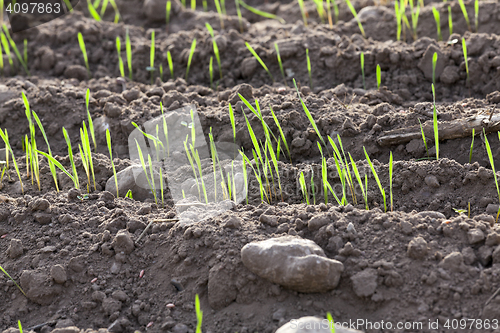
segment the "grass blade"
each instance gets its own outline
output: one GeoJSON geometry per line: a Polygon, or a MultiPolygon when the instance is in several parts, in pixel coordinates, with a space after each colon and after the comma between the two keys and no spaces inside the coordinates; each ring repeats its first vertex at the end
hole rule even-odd
{"type": "Polygon", "coordinates": [[[385,191],[381,184],[380,180],[376,171],[366,151],[365,147],[363,147],[363,148],[365,155],[375,179],[383,198],[384,204],[384,212],[388,211],[387,210],[386,199],[385,191]]]}
{"type": "Polygon", "coordinates": [[[274,83],[274,79],[271,73],[268,68],[259,56],[248,42],[245,42],[245,44],[248,49],[260,64],[266,71],[274,83]]]}
{"type": "Polygon", "coordinates": [[[196,40],[195,38],[192,42],[189,55],[187,66],[186,74],[185,77],[186,82],[187,80],[189,71],[193,55],[195,51],[196,47],[196,40]]]}
{"type": "Polygon", "coordinates": [[[259,10],[247,4],[241,0],[239,0],[239,2],[244,8],[253,13],[266,18],[279,20],[278,21],[282,24],[284,24],[286,23],[284,19],[276,15],[266,12],[259,10]]]}
{"type": "Polygon", "coordinates": [[[0,266],[0,270],[12,281],[23,294],[25,296],[26,296],[25,292],[23,290],[16,282],[5,270],[2,266],[0,266]]]}

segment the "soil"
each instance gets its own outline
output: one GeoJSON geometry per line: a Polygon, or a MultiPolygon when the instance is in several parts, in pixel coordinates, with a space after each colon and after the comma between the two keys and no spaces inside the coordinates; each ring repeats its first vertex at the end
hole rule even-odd
{"type": "MultiPolygon", "coordinates": [[[[251,0],[247,4],[285,19],[285,24],[243,10],[243,22],[239,24],[234,3],[228,1],[223,30],[214,4],[208,3],[208,12],[184,9],[173,0],[171,21],[167,28],[164,17],[165,1],[116,1],[122,17],[116,25],[110,8],[99,22],[92,19],[82,1],[73,13],[11,36],[19,46],[27,39],[29,77],[15,58],[11,68],[6,54],[0,85],[0,128],[6,129],[21,173],[23,188],[11,163],[0,184],[0,265],[21,287],[2,274],[0,278],[0,329],[15,333],[18,319],[27,332],[194,332],[196,328],[195,295],[200,295],[204,332],[273,332],[291,320],[306,316],[324,317],[328,311],[339,324],[366,320],[375,325],[349,326],[367,332],[500,332],[500,229],[496,222],[500,196],[486,147],[486,137],[493,153],[493,165],[500,165],[500,145],[495,110],[499,102],[500,7],[496,1],[479,2],[478,32],[470,33],[458,2],[428,2],[421,8],[416,41],[408,29],[397,42],[393,3],[361,1],[353,2],[367,35],[365,39],[346,4],[340,3],[338,21],[333,27],[321,22],[313,2],[307,3],[308,27],[304,26],[298,4],[290,1],[274,2],[251,0]],[[259,140],[266,136],[260,119],[239,99],[238,94],[261,107],[262,117],[275,135],[280,136],[270,110],[274,112],[290,147],[290,156],[283,155],[279,163],[282,196],[275,191],[263,202],[255,176],[249,172],[248,200],[229,204],[224,212],[193,223],[178,220],[182,212],[167,188],[164,205],[151,199],[116,198],[105,184],[114,175],[104,132],[109,129],[112,138],[113,160],[117,173],[138,162],[130,159],[128,137],[135,127],[162,115],[161,104],[166,115],[186,105],[195,106],[207,143],[211,130],[215,143],[230,142],[251,153],[253,146],[245,118],[259,140]],[[328,258],[341,262],[344,268],[337,288],[317,293],[299,292],[263,278],[246,268],[240,253],[246,244],[287,235],[316,242],[328,258]],[[359,185],[347,195],[348,204],[340,207],[331,194],[324,201],[318,136],[302,107],[298,91],[324,138],[331,137],[355,161],[362,179],[367,175],[366,208],[359,185]],[[70,159],[62,128],[68,131],[82,188],[76,191],[70,178],[58,170],[59,192],[55,187],[47,160],[41,159],[39,186],[28,177],[23,140],[29,131],[22,91],[41,120],[55,158],[70,171],[70,159]],[[87,122],[85,90],[92,92],[88,108],[96,129],[95,186],[87,180],[78,147],[82,122],[87,122]],[[115,39],[120,36],[126,76],[125,35],[128,30],[132,44],[133,80],[120,78],[115,39]],[[222,80],[214,58],[214,82],[211,87],[209,65],[214,45],[204,22],[213,25],[221,58],[222,80]],[[436,110],[440,139],[436,148],[433,133],[432,55],[438,53],[435,72],[436,110]],[[163,64],[163,79],[157,70],[150,77],[150,38],[155,31],[155,65],[163,64]],[[92,79],[88,77],[77,36],[80,31],[85,41],[92,79]],[[365,155],[366,149],[387,196],[387,208],[365,155]],[[440,10],[443,40],[438,42],[432,7],[440,10]],[[249,52],[244,42],[248,42],[267,65],[274,81],[249,52]],[[307,206],[298,180],[302,172],[306,178],[311,204],[307,206]],[[197,42],[187,80],[185,75],[191,43],[196,38],[197,42]],[[175,79],[169,79],[167,51],[171,52],[175,79]],[[274,44],[278,43],[286,78],[281,73],[274,44]],[[228,105],[234,108],[236,132],[234,139],[228,105]],[[453,17],[453,34],[448,33],[448,5],[453,17]],[[467,42],[468,67],[463,57],[462,38],[467,42]],[[377,90],[376,65],[381,67],[381,87],[377,90]],[[391,192],[389,172],[390,154],[394,160],[391,192]],[[361,74],[360,53],[364,54],[365,80],[361,74]],[[312,83],[308,72],[306,49],[310,58],[312,83]],[[470,124],[476,122],[474,145],[470,124]],[[396,328],[398,322],[419,326],[396,328]],[[382,321],[393,326],[378,327],[382,321]],[[422,139],[420,122],[427,141],[422,139]]],[[[338,196],[341,183],[331,148],[324,148],[329,180],[338,196]]],[[[36,127],[37,148],[47,152],[44,136],[36,127]]],[[[465,2],[474,31],[474,3],[465,2]]]]}

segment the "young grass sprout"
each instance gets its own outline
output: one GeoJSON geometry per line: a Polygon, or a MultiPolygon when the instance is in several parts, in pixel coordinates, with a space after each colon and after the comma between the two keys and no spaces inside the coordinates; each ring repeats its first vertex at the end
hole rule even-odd
{"type": "Polygon", "coordinates": [[[436,22],[437,34],[438,41],[442,41],[443,37],[442,37],[440,21],[440,14],[438,10],[434,7],[432,7],[432,10],[435,21],[436,22]]]}
{"type": "Polygon", "coordinates": [[[360,55],[360,60],[362,76],[363,88],[364,89],[366,90],[365,80],[364,63],[364,52],[361,52],[360,55]]]}
{"type": "Polygon", "coordinates": [[[85,65],[87,69],[88,76],[90,79],[91,75],[88,60],[85,43],[82,35],[80,31],[78,34],[78,40],[81,51],[84,59],[85,65]]]}
{"type": "Polygon", "coordinates": [[[147,69],[151,74],[151,85],[153,84],[154,80],[154,73],[155,69],[154,65],[155,55],[155,32],[154,29],[151,33],[151,37],[150,56],[150,65],[147,69]]]}
{"type": "Polygon", "coordinates": [[[208,30],[211,36],[212,40],[214,54],[216,58],[219,71],[220,80],[222,80],[223,76],[222,75],[222,68],[221,64],[220,55],[216,40],[215,38],[213,29],[209,23],[206,23],[207,30],[208,30]]]}
{"type": "Polygon", "coordinates": [[[439,134],[438,130],[437,113],[436,105],[435,100],[435,91],[434,84],[432,84],[433,104],[433,126],[435,143],[436,155],[436,160],[439,160],[439,134]]]}
{"type": "Polygon", "coordinates": [[[306,54],[307,66],[309,77],[309,82],[311,90],[313,89],[312,77],[311,68],[311,63],[309,55],[309,50],[310,49],[306,48],[306,54]]]}
{"type": "Polygon", "coordinates": [[[351,12],[355,18],[358,24],[358,26],[364,38],[366,38],[365,32],[361,22],[356,11],[354,7],[350,1],[351,0],[345,0],[351,12]]]}
{"type": "Polygon", "coordinates": [[[276,50],[277,58],[280,69],[280,71],[282,75],[285,86],[288,86],[286,82],[286,79],[282,62],[279,50],[278,44],[275,41],[274,45],[276,50]]]}
{"type": "Polygon", "coordinates": [[[112,154],[112,150],[111,139],[109,129],[106,129],[106,136],[107,144],[109,152],[111,164],[113,171],[114,178],[116,190],[116,196],[118,199],[119,195],[119,191],[118,184],[117,175],[115,167],[113,160],[112,154]]]}
{"type": "Polygon", "coordinates": [[[298,0],[299,7],[302,15],[304,26],[306,27],[308,26],[307,21],[307,12],[306,12],[303,0],[298,0]]]}
{"type": "Polygon", "coordinates": [[[448,6],[448,17],[449,31],[449,35],[452,35],[453,33],[453,24],[452,15],[451,6],[448,6]]]}
{"type": "Polygon", "coordinates": [[[126,55],[129,73],[129,78],[131,81],[133,77],[132,62],[132,54],[131,43],[128,29],[127,27],[126,34],[126,39],[125,37],[126,45],[126,55]]]}
{"type": "Polygon", "coordinates": [[[432,81],[434,86],[436,84],[435,77],[435,73],[436,67],[438,56],[437,52],[434,52],[432,60],[432,81]]]}
{"type": "Polygon", "coordinates": [[[174,79],[174,74],[173,63],[170,51],[167,51],[167,60],[169,68],[170,74],[171,74],[171,78],[174,79]]]}
{"type": "Polygon", "coordinates": [[[377,90],[380,90],[381,82],[381,68],[379,64],[377,64],[376,71],[377,86],[377,90]]]}
{"type": "Polygon", "coordinates": [[[478,31],[478,19],[479,5],[479,1],[477,0],[475,0],[474,4],[475,16],[475,24],[476,34],[478,31]]]}
{"type": "Polygon", "coordinates": [[[380,180],[374,167],[366,151],[365,147],[363,147],[363,148],[365,155],[375,179],[383,198],[384,204],[384,209],[385,213],[387,211],[386,198],[385,191],[381,184],[380,180]]]}
{"type": "Polygon", "coordinates": [[[468,63],[467,48],[466,43],[464,38],[462,38],[462,45],[464,58],[466,71],[467,77],[467,83],[469,83],[469,72],[468,63]]]}
{"type": "Polygon", "coordinates": [[[121,77],[125,77],[124,65],[123,60],[121,56],[121,41],[119,36],[117,36],[116,39],[116,45],[118,57],[119,69],[121,77]]]}
{"type": "MultiPolygon", "coordinates": [[[[493,173],[495,183],[499,200],[500,203],[500,189],[498,183],[498,181],[495,169],[493,156],[489,142],[485,131],[483,127],[483,134],[488,157],[493,173]]],[[[499,215],[497,212],[497,222],[498,220],[499,215]]],[[[499,209],[499,214],[500,212],[500,207],[499,209]]]]}
{"type": "Polygon", "coordinates": [[[286,23],[284,19],[276,15],[266,12],[259,10],[258,9],[247,4],[241,0],[239,0],[240,5],[249,11],[257,15],[261,16],[265,18],[274,19],[281,23],[281,24],[285,24],[286,23]]]}
{"type": "Polygon", "coordinates": [[[469,156],[469,163],[470,165],[472,160],[472,156],[474,141],[475,134],[475,130],[473,127],[472,132],[472,137],[470,149],[469,156]]]}
{"type": "Polygon", "coordinates": [[[248,49],[256,59],[266,71],[270,77],[273,82],[274,82],[274,79],[271,73],[268,68],[256,52],[248,42],[245,43],[245,44],[248,49]]]}
{"type": "Polygon", "coordinates": [[[471,31],[472,32],[470,23],[466,7],[465,6],[463,0],[458,0],[459,5],[462,11],[464,17],[466,21],[469,31],[471,31]]]}
{"type": "Polygon", "coordinates": [[[186,72],[185,76],[185,80],[187,81],[188,75],[190,69],[191,63],[193,56],[194,53],[196,48],[196,40],[195,38],[192,42],[190,49],[190,51],[188,59],[186,72]]]}

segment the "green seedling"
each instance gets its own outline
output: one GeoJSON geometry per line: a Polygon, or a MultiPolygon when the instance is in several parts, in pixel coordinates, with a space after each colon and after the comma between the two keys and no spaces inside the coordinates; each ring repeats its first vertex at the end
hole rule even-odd
{"type": "Polygon", "coordinates": [[[462,38],[462,42],[463,52],[465,64],[466,71],[467,77],[467,81],[469,84],[469,72],[468,63],[467,48],[466,43],[464,38],[462,38]]]}
{"type": "MultiPolygon", "coordinates": [[[[53,156],[51,151],[49,142],[43,126],[37,114],[33,111],[32,114],[44,138],[48,148],[48,155],[53,156]]],[[[49,168],[53,177],[54,183],[55,183],[56,191],[59,192],[59,189],[57,180],[57,176],[55,166],[49,159],[49,168]]]]}
{"type": "Polygon", "coordinates": [[[381,82],[381,68],[379,64],[377,64],[376,71],[377,87],[378,90],[380,90],[381,82]]]}
{"type": "Polygon", "coordinates": [[[207,12],[208,10],[208,5],[207,0],[202,0],[202,3],[204,12],[207,12]]]}
{"type": "Polygon", "coordinates": [[[460,8],[461,8],[462,12],[467,24],[469,31],[471,31],[472,32],[470,23],[466,7],[465,6],[463,0],[458,0],[460,8]]]}
{"type": "Polygon", "coordinates": [[[71,174],[66,170],[62,164],[53,157],[44,152],[40,151],[37,151],[37,153],[42,155],[52,162],[58,168],[64,173],[75,183],[77,182],[71,174]]]}
{"type": "Polygon", "coordinates": [[[328,311],[326,315],[326,316],[329,323],[329,328],[330,326],[331,333],[335,333],[335,324],[331,314],[328,311]]]}
{"type": "Polygon", "coordinates": [[[434,52],[432,60],[432,81],[434,86],[436,84],[435,77],[435,72],[438,56],[437,52],[434,52]]]}
{"type": "Polygon", "coordinates": [[[95,132],[92,119],[90,113],[89,109],[90,95],[90,90],[88,89],[87,88],[85,100],[87,116],[88,117],[89,129],[94,146],[94,148],[95,152],[97,149],[96,141],[95,136],[95,132]]]}
{"type": "Polygon", "coordinates": [[[364,38],[366,38],[365,32],[361,22],[359,19],[358,15],[354,7],[350,1],[351,0],[345,0],[351,12],[356,20],[358,24],[358,26],[364,38]]]}
{"type": "Polygon", "coordinates": [[[452,15],[451,6],[448,6],[448,16],[449,30],[449,34],[452,35],[453,33],[453,26],[452,15]]]}
{"type": "Polygon", "coordinates": [[[465,209],[459,209],[453,208],[454,211],[460,215],[465,213],[466,212],[468,211],[465,209]]]}
{"type": "Polygon", "coordinates": [[[4,67],[3,54],[3,50],[1,42],[1,38],[0,41],[0,69],[2,76],[4,72],[4,67]]]}
{"type": "Polygon", "coordinates": [[[291,154],[286,139],[285,135],[279,122],[271,106],[270,108],[271,114],[276,125],[280,133],[281,140],[283,143],[285,147],[287,152],[290,159],[290,163],[292,164],[291,154]]]}
{"type": "Polygon", "coordinates": [[[302,99],[302,98],[298,89],[298,88],[294,78],[293,81],[293,82],[298,95],[300,101],[304,111],[309,121],[319,138],[325,147],[326,147],[326,144],[312,116],[307,107],[302,99]]]}
{"type": "Polygon", "coordinates": [[[472,156],[474,141],[475,134],[475,130],[473,127],[472,132],[472,137],[470,149],[469,156],[469,164],[471,164],[472,156]]]}
{"type": "Polygon", "coordinates": [[[23,329],[21,323],[20,319],[19,321],[18,319],[18,324],[19,332],[22,333],[23,333],[23,329]]]}
{"type": "Polygon", "coordinates": [[[311,166],[311,181],[310,179],[311,185],[311,190],[313,197],[313,205],[316,205],[315,185],[314,180],[314,170],[311,166]]]}
{"type": "Polygon", "coordinates": [[[301,172],[300,175],[299,180],[300,188],[307,205],[310,205],[309,198],[308,190],[305,181],[305,177],[303,172],[301,172]]]}
{"type": "Polygon", "coordinates": [[[100,16],[94,7],[91,1],[89,0],[87,0],[88,9],[91,16],[97,21],[101,21],[102,20],[100,16]]]}
{"type": "Polygon", "coordinates": [[[231,125],[233,133],[233,140],[235,144],[236,138],[236,127],[234,113],[231,103],[229,103],[229,113],[231,125]]]}
{"type": "Polygon", "coordinates": [[[421,131],[421,133],[424,144],[428,158],[429,158],[429,155],[428,148],[426,140],[425,135],[422,124],[421,125],[420,119],[418,119],[421,131]]]}
{"type": "Polygon", "coordinates": [[[286,23],[284,19],[276,15],[266,12],[259,10],[247,4],[241,0],[239,0],[240,5],[249,11],[255,14],[266,18],[278,20],[281,24],[285,24],[286,23]]]}
{"type": "Polygon", "coordinates": [[[166,21],[167,29],[170,22],[171,8],[171,1],[169,1],[171,0],[167,1],[166,6],[166,21]]]}
{"type": "Polygon", "coordinates": [[[155,32],[154,29],[151,33],[151,37],[150,56],[150,66],[146,69],[151,72],[151,85],[153,84],[154,80],[154,73],[155,69],[154,65],[155,55],[155,32]]]}
{"type": "MultiPolygon", "coordinates": [[[[326,0],[327,12],[328,21],[330,29],[334,28],[333,27],[333,21],[331,11],[330,0],[326,0]]],[[[334,2],[335,4],[335,1],[334,2]]]]}
{"type": "Polygon", "coordinates": [[[468,202],[468,218],[470,218],[471,211],[470,206],[470,202],[468,202]]]}
{"type": "Polygon", "coordinates": [[[132,60],[132,52],[130,39],[128,27],[126,30],[126,39],[125,37],[126,45],[126,55],[129,73],[129,79],[131,80],[133,79],[132,60]]]}
{"type": "Polygon", "coordinates": [[[26,138],[26,147],[31,148],[27,152],[29,151],[30,160],[30,164],[32,167],[34,172],[32,174],[32,183],[33,181],[33,175],[36,180],[39,190],[41,190],[40,181],[40,174],[39,161],[35,136],[35,126],[32,120],[32,111],[31,113],[29,102],[23,91],[22,96],[23,102],[25,106],[25,113],[28,120],[30,132],[30,137],[29,144],[26,138]]]}
{"type": "Polygon", "coordinates": [[[432,10],[435,21],[436,22],[437,34],[438,41],[442,41],[443,37],[442,37],[440,21],[440,14],[438,10],[434,7],[432,7],[432,10]]]}
{"type": "Polygon", "coordinates": [[[202,328],[202,325],[203,311],[201,310],[199,298],[198,294],[196,294],[195,299],[195,308],[197,320],[196,331],[194,332],[198,333],[202,333],[201,326],[202,328]]]}
{"type": "Polygon", "coordinates": [[[23,60],[24,58],[24,63],[26,63],[27,65],[28,59],[28,43],[27,39],[24,39],[23,46],[24,44],[23,53],[24,57],[23,60]]]}
{"type": "Polygon", "coordinates": [[[211,55],[209,63],[209,70],[210,84],[210,88],[213,89],[213,58],[211,55]]]}
{"type": "Polygon", "coordinates": [[[391,213],[393,210],[393,158],[392,151],[390,152],[389,167],[389,175],[390,193],[390,201],[391,213]]]}
{"type": "Polygon", "coordinates": [[[306,12],[303,0],[298,0],[298,2],[302,16],[304,25],[306,27],[308,26],[307,21],[307,12],[306,12]]]}
{"type": "Polygon", "coordinates": [[[81,127],[80,131],[81,145],[79,145],[79,149],[81,158],[82,159],[82,163],[86,172],[88,181],[87,186],[87,191],[90,192],[91,182],[90,176],[91,174],[94,186],[94,190],[98,190],[96,188],[92,154],[90,146],[90,139],[89,135],[85,121],[83,121],[83,130],[81,127]]]}
{"type": "Polygon", "coordinates": [[[64,127],[62,128],[64,137],[68,147],[68,154],[70,162],[73,175],[71,176],[70,174],[70,178],[73,180],[75,188],[75,189],[79,189],[80,185],[79,184],[79,180],[76,167],[74,160],[71,143],[70,140],[69,136],[65,128],[64,127]]]}
{"type": "Polygon", "coordinates": [[[433,102],[433,126],[435,143],[436,153],[436,160],[439,160],[439,134],[438,130],[437,113],[436,105],[435,100],[435,91],[434,84],[432,84],[433,102]]]}
{"type": "Polygon", "coordinates": [[[7,152],[6,150],[6,155],[8,155],[9,151],[11,154],[13,163],[21,186],[21,190],[23,194],[24,192],[23,184],[21,176],[13,151],[9,142],[8,133],[6,128],[4,133],[0,128],[0,136],[4,142],[7,152]]]}
{"type": "Polygon", "coordinates": [[[248,42],[245,42],[245,44],[247,48],[252,54],[260,64],[266,71],[274,83],[274,79],[271,73],[268,68],[259,56],[248,42]]]}
{"type": "MultiPolygon", "coordinates": [[[[115,13],[114,22],[116,25],[119,21],[120,17],[120,15],[117,4],[116,4],[115,0],[109,0],[113,8],[115,13]]],[[[104,14],[102,11],[101,16],[105,15],[104,14]]],[[[105,9],[105,7],[102,8],[105,9]]]]}
{"type": "Polygon", "coordinates": [[[366,151],[365,147],[363,147],[366,158],[369,164],[370,168],[378,186],[383,198],[384,204],[384,212],[388,211],[387,210],[386,199],[385,191],[383,187],[382,186],[376,171],[366,151]]]}
{"type": "Polygon", "coordinates": [[[125,197],[128,198],[133,199],[132,191],[129,189],[126,194],[125,197]]]}
{"type": "Polygon", "coordinates": [[[161,63],[159,66],[160,79],[163,83],[163,66],[161,63]]]}
{"type": "Polygon", "coordinates": [[[285,86],[288,86],[286,82],[286,79],[282,62],[279,50],[278,44],[275,41],[274,45],[276,50],[278,63],[280,68],[280,71],[282,75],[285,86]]]}
{"type": "MultiPolygon", "coordinates": [[[[165,139],[166,145],[167,157],[171,156],[169,154],[170,151],[169,148],[168,126],[167,125],[166,119],[164,116],[162,117],[163,125],[163,131],[165,139]]],[[[164,109],[161,101],[160,104],[161,114],[164,115],[164,109]]]]}
{"type": "Polygon", "coordinates": [[[167,51],[167,60],[169,68],[170,74],[171,74],[171,78],[174,79],[174,74],[173,63],[170,51],[167,51]]]}
{"type": "Polygon", "coordinates": [[[195,11],[196,9],[196,0],[191,0],[191,10],[195,11]]]}
{"type": "Polygon", "coordinates": [[[325,16],[326,18],[325,12],[323,6],[323,0],[313,0],[314,4],[315,3],[318,15],[320,17],[321,21],[321,23],[324,23],[325,21],[325,16]]]}
{"type": "Polygon", "coordinates": [[[119,68],[120,73],[121,77],[125,77],[124,66],[124,64],[121,55],[121,41],[119,36],[117,36],[116,39],[116,47],[118,56],[119,68]]]}
{"type": "Polygon", "coordinates": [[[479,4],[478,0],[475,0],[474,4],[475,14],[475,24],[476,32],[478,32],[478,16],[479,8],[479,4]]]}
{"type": "Polygon", "coordinates": [[[3,20],[4,6],[4,0],[0,0],[0,23],[3,24],[3,20]]]}
{"type": "Polygon", "coordinates": [[[243,23],[241,11],[239,3],[239,0],[235,0],[235,5],[238,18],[239,25],[240,29],[240,33],[243,33],[244,29],[243,28],[243,23]]]}
{"type": "Polygon", "coordinates": [[[222,68],[221,63],[219,50],[217,45],[213,29],[209,23],[205,23],[206,27],[210,34],[212,39],[213,49],[215,57],[216,57],[217,63],[219,70],[220,79],[222,80],[223,76],[222,75],[222,68]]]}
{"type": "MultiPolygon", "coordinates": [[[[140,160],[144,173],[150,189],[153,194],[155,201],[156,204],[158,204],[157,196],[156,192],[156,188],[153,187],[152,183],[149,178],[146,165],[144,159],[139,143],[135,139],[137,147],[140,160]]],[[[149,153],[148,156],[148,162],[151,162],[151,159],[149,153]]],[[[150,167],[151,173],[153,176],[152,170],[152,166],[150,163],[150,167]]],[[[154,183],[154,176],[153,178],[153,185],[154,183]]]]}
{"type": "Polygon", "coordinates": [[[1,42],[5,51],[5,53],[7,56],[9,64],[11,68],[14,68],[14,65],[12,57],[10,50],[9,42],[5,34],[4,33],[0,33],[0,36],[1,42]]]}
{"type": "Polygon", "coordinates": [[[195,52],[196,46],[196,40],[195,38],[192,42],[188,59],[186,72],[185,77],[186,82],[187,80],[190,67],[194,52],[195,52]]]}
{"type": "Polygon", "coordinates": [[[27,297],[24,291],[23,290],[16,282],[5,270],[2,266],[0,266],[0,270],[11,280],[22,293],[23,295],[27,297]]]}
{"type": "Polygon", "coordinates": [[[369,209],[368,204],[367,193],[368,189],[363,186],[363,182],[362,182],[360,174],[355,162],[352,157],[350,153],[348,154],[350,159],[353,172],[357,180],[359,185],[362,192],[362,195],[364,199],[365,205],[365,209],[367,210],[369,209]]]}
{"type": "Polygon", "coordinates": [[[115,184],[116,190],[116,196],[118,199],[119,195],[119,191],[118,184],[117,175],[115,167],[113,160],[112,151],[111,139],[109,129],[106,129],[106,136],[107,144],[109,152],[111,164],[112,166],[115,184]]]}
{"type": "Polygon", "coordinates": [[[84,60],[87,70],[89,79],[91,76],[91,74],[89,66],[88,60],[85,43],[82,35],[80,31],[78,34],[78,40],[79,44],[84,60]]]}
{"type": "Polygon", "coordinates": [[[395,1],[395,15],[397,26],[397,40],[399,41],[401,36],[402,28],[402,15],[398,1],[395,1]]]}
{"type": "Polygon", "coordinates": [[[181,0],[181,4],[183,9],[187,8],[186,7],[186,0],[181,0]]]}
{"type": "Polygon", "coordinates": [[[311,91],[313,88],[312,78],[311,63],[309,55],[309,50],[307,47],[306,52],[307,67],[309,76],[309,80],[311,91]]]}
{"type": "Polygon", "coordinates": [[[221,30],[225,29],[224,28],[224,24],[223,15],[219,0],[214,0],[219,18],[221,30]]]}
{"type": "Polygon", "coordinates": [[[30,75],[30,73],[28,69],[27,64],[23,59],[14,41],[11,37],[8,29],[6,25],[4,23],[2,26],[4,33],[7,38],[7,39],[15,54],[20,63],[28,76],[30,75]]]}
{"type": "Polygon", "coordinates": [[[225,0],[220,0],[222,11],[222,12],[225,16],[227,14],[226,11],[225,0]]]}
{"type": "Polygon", "coordinates": [[[414,8],[413,1],[414,0],[409,0],[410,7],[411,11],[412,27],[413,37],[414,40],[417,40],[418,36],[417,32],[418,22],[420,11],[420,4],[417,4],[416,8],[414,8]]]}
{"type": "Polygon", "coordinates": [[[365,80],[364,63],[364,52],[361,52],[360,55],[360,60],[362,76],[363,88],[364,89],[366,90],[365,80]]]}
{"type": "MultiPolygon", "coordinates": [[[[485,130],[483,127],[483,134],[488,157],[493,173],[495,183],[497,191],[497,192],[499,199],[499,203],[500,201],[500,189],[498,183],[498,181],[495,169],[493,156],[490,145],[485,132],[485,130]]],[[[498,216],[497,214],[497,218],[498,220],[498,216]]]]}

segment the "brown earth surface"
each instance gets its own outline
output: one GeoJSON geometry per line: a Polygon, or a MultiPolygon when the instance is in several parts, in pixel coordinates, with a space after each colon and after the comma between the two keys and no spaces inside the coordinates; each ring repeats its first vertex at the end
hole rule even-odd
{"type": "MultiPolygon", "coordinates": [[[[366,33],[365,39],[345,2],[339,3],[339,20],[333,27],[321,22],[313,2],[307,2],[308,24],[305,28],[297,2],[248,1],[249,5],[283,18],[286,23],[270,20],[242,9],[244,20],[240,26],[234,2],[228,2],[222,30],[214,3],[208,3],[208,12],[184,9],[174,0],[170,25],[165,25],[165,1],[117,1],[122,19],[115,25],[111,7],[99,22],[92,19],[83,1],[72,14],[12,35],[20,50],[26,38],[30,76],[25,74],[14,54],[12,68],[6,54],[0,85],[0,128],[7,130],[23,183],[22,187],[11,161],[0,185],[0,265],[12,278],[0,274],[0,331],[15,333],[19,319],[25,331],[65,333],[92,332],[196,332],[195,295],[199,295],[203,317],[202,332],[274,332],[291,320],[307,316],[325,317],[329,311],[337,323],[368,321],[373,325],[350,326],[365,332],[500,332],[500,230],[496,222],[500,196],[486,147],[487,137],[496,166],[500,165],[499,119],[494,110],[500,102],[500,8],[497,1],[479,2],[478,33],[469,32],[458,2],[426,2],[420,13],[416,41],[407,30],[402,41],[396,41],[396,22],[393,3],[353,2],[366,33]],[[150,190],[131,198],[116,195],[105,131],[110,129],[114,166],[118,173],[139,162],[129,159],[129,137],[135,126],[162,116],[161,103],[167,115],[188,104],[195,107],[207,143],[211,130],[216,143],[234,143],[250,157],[254,147],[245,118],[251,125],[258,140],[266,140],[261,120],[243,103],[238,94],[261,107],[263,119],[276,136],[281,135],[270,110],[275,113],[291,152],[280,157],[278,178],[275,169],[270,198],[262,200],[256,176],[248,167],[248,198],[237,203],[226,201],[224,211],[196,222],[177,221],[186,210],[200,214],[195,203],[179,205],[170,189],[165,188],[165,202],[156,204],[150,190]],[[304,286],[321,282],[319,277],[295,288],[252,271],[242,249],[250,243],[280,239],[313,240],[320,260],[342,266],[339,282],[312,292],[304,286]],[[325,205],[318,135],[304,111],[291,78],[296,80],[300,94],[323,138],[331,137],[355,163],[363,180],[367,177],[366,210],[362,191],[353,175],[355,190],[347,192],[347,206],[338,205],[331,193],[325,205]],[[46,158],[40,158],[40,188],[28,178],[23,139],[30,133],[22,91],[43,124],[54,156],[66,169],[72,170],[62,127],[66,129],[71,140],[81,189],[74,189],[73,181],[58,169],[58,193],[46,158]],[[93,156],[95,185],[88,182],[78,147],[82,122],[87,120],[85,93],[90,90],[89,110],[96,130],[97,151],[93,156]],[[131,36],[133,80],[120,78],[115,38],[120,36],[126,76],[125,33],[131,36]],[[214,55],[212,39],[204,24],[208,21],[214,28],[221,59],[222,80],[214,57],[214,87],[210,87],[209,62],[214,55]],[[433,132],[432,55],[438,53],[436,68],[436,112],[439,125],[439,160],[433,132]],[[155,31],[155,66],[163,64],[163,81],[156,70],[150,82],[150,32],[155,31]],[[386,194],[388,212],[384,212],[384,201],[363,149],[369,154],[386,194]],[[89,79],[77,38],[79,31],[85,39],[91,75],[89,79]],[[440,10],[443,40],[438,42],[432,7],[440,10]],[[244,44],[250,43],[274,77],[273,81],[244,44]],[[307,206],[298,180],[304,173],[311,203],[307,206]],[[191,42],[198,40],[186,81],[185,76],[191,42]],[[175,80],[169,80],[167,50],[172,55],[175,80]],[[278,43],[286,78],[282,77],[274,44],[278,43]],[[461,37],[467,42],[469,75],[467,75],[461,37]],[[234,108],[236,135],[234,139],[228,104],[234,108]],[[448,5],[453,17],[453,35],[448,34],[448,5]],[[392,184],[390,193],[389,154],[394,158],[392,184]],[[306,48],[312,65],[312,83],[307,70],[306,48]],[[377,90],[376,65],[381,67],[381,87],[377,90]],[[365,89],[360,64],[360,53],[364,53],[365,89]],[[397,328],[397,322],[420,326],[397,328]],[[423,124],[426,145],[419,124],[423,124]],[[472,148],[472,127],[476,134],[472,148]]],[[[324,148],[328,179],[338,196],[342,195],[341,177],[337,171],[333,148],[324,148]]],[[[48,151],[43,135],[36,126],[37,149],[48,151]]],[[[269,259],[269,268],[286,270],[283,261],[269,259]]],[[[474,2],[465,2],[474,29],[474,2]]]]}

